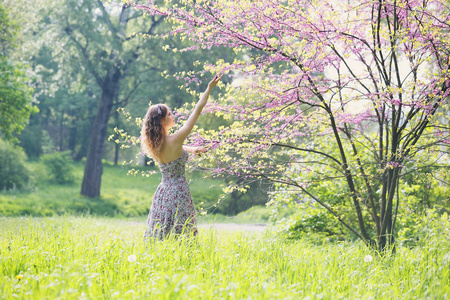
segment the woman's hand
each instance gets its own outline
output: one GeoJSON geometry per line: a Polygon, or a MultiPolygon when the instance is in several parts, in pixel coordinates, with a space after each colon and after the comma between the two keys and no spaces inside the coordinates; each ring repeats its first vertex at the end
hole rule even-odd
{"type": "Polygon", "coordinates": [[[200,146],[201,147],[196,147],[194,148],[192,153],[198,156],[202,153],[206,152],[208,149],[206,147],[200,146]]]}
{"type": "Polygon", "coordinates": [[[218,74],[220,75],[215,75],[215,77],[209,82],[208,87],[209,90],[212,90],[221,79],[223,76],[223,74],[218,74]]]}

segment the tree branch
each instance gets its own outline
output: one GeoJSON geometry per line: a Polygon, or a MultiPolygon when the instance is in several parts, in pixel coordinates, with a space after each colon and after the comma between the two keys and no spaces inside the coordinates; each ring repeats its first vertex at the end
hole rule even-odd
{"type": "Polygon", "coordinates": [[[72,41],[74,42],[76,46],[81,52],[85,60],[90,73],[93,75],[97,82],[99,86],[103,86],[103,81],[93,65],[88,53],[87,52],[87,48],[82,46],[80,42],[74,37],[72,33],[73,31],[71,27],[67,26],[64,30],[72,41]]]}
{"type": "MultiPolygon", "coordinates": [[[[268,144],[272,146],[276,146],[288,148],[300,151],[315,153],[319,154],[331,159],[340,165],[341,165],[341,162],[332,156],[326,153],[312,149],[300,148],[295,146],[278,143],[268,143],[268,144]]],[[[244,142],[250,142],[258,144],[267,144],[267,143],[263,143],[258,141],[250,140],[244,140],[244,142]]]]}

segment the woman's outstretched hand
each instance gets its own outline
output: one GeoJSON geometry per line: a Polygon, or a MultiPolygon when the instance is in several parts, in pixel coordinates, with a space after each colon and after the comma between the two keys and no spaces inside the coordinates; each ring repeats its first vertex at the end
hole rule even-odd
{"type": "Polygon", "coordinates": [[[202,153],[206,152],[208,149],[205,147],[201,146],[199,147],[195,147],[193,150],[193,154],[194,154],[198,156],[202,153]]]}
{"type": "Polygon", "coordinates": [[[215,75],[215,77],[210,81],[208,85],[208,89],[212,90],[221,79],[223,76],[223,74],[217,74],[219,75],[215,75]]]}

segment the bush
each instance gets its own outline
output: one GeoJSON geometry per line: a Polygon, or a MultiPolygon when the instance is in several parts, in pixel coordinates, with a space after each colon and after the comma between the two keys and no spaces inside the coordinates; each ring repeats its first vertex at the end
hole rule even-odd
{"type": "Polygon", "coordinates": [[[74,182],[73,167],[73,161],[69,154],[70,151],[65,151],[63,152],[56,152],[42,156],[41,161],[47,166],[49,179],[52,182],[59,184],[63,184],[70,183],[74,182]]]}
{"type": "Polygon", "coordinates": [[[412,248],[420,245],[426,243],[429,238],[434,235],[441,235],[444,230],[450,230],[450,219],[447,212],[440,213],[438,209],[433,208],[431,209],[427,209],[419,214],[408,214],[406,213],[399,216],[398,221],[399,228],[397,238],[399,245],[412,248]]]}
{"type": "Polygon", "coordinates": [[[25,162],[26,156],[22,149],[20,147],[12,145],[11,143],[1,140],[0,141],[0,190],[22,189],[29,184],[31,184],[31,179],[30,172],[26,166],[25,162]]]}
{"type": "Polygon", "coordinates": [[[327,211],[323,209],[314,207],[310,207],[308,208],[304,208],[294,215],[290,217],[290,222],[278,233],[281,233],[289,239],[298,239],[311,234],[327,237],[339,237],[344,233],[338,220],[327,211]]]}
{"type": "Polygon", "coordinates": [[[206,210],[208,214],[220,214],[230,216],[235,216],[242,212],[249,210],[251,207],[263,205],[267,202],[267,195],[256,183],[250,184],[250,188],[244,193],[238,191],[234,191],[226,195],[223,199],[219,200],[223,194],[223,189],[218,185],[219,180],[215,180],[211,178],[205,179],[202,177],[205,175],[198,172],[188,173],[188,179],[192,178],[193,182],[190,184],[191,188],[192,197],[196,206],[197,211],[201,211],[206,210]]]}

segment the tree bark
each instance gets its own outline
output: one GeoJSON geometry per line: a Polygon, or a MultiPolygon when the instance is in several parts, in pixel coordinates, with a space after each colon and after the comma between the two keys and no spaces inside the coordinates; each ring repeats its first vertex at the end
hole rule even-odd
{"type": "Polygon", "coordinates": [[[71,152],[72,156],[75,154],[76,143],[77,133],[76,119],[74,117],[69,128],[68,148],[71,152]]]}
{"type": "MultiPolygon", "coordinates": [[[[120,145],[117,143],[115,143],[114,161],[114,165],[116,166],[118,165],[118,161],[119,155],[120,145]]],[[[115,122],[115,126],[118,127],[119,125],[119,117],[118,112],[116,109],[114,115],[115,122]]]]}
{"type": "MultiPolygon", "coordinates": [[[[78,161],[77,162],[81,161],[81,159],[87,155],[88,148],[89,144],[89,139],[84,137],[88,136],[88,133],[91,132],[94,124],[95,118],[95,114],[94,116],[93,109],[94,107],[90,104],[88,108],[88,113],[89,125],[87,131],[87,133],[83,130],[82,134],[81,132],[82,137],[82,141],[79,149],[73,156],[74,161],[78,161]]],[[[88,96],[92,98],[92,93],[90,89],[88,89],[88,96]]]]}
{"type": "Polygon", "coordinates": [[[82,185],[81,188],[81,195],[89,197],[100,197],[101,176],[103,171],[102,161],[109,119],[115,96],[118,91],[121,74],[119,68],[114,67],[112,76],[106,76],[101,88],[102,88],[102,93],[100,103],[91,133],[90,140],[82,185]]]}
{"type": "Polygon", "coordinates": [[[119,144],[115,144],[114,162],[114,165],[117,166],[118,164],[119,154],[120,146],[119,144]]]}
{"type": "Polygon", "coordinates": [[[60,115],[59,132],[59,151],[63,151],[63,133],[64,127],[63,129],[64,114],[64,110],[62,110],[60,115]]]}

